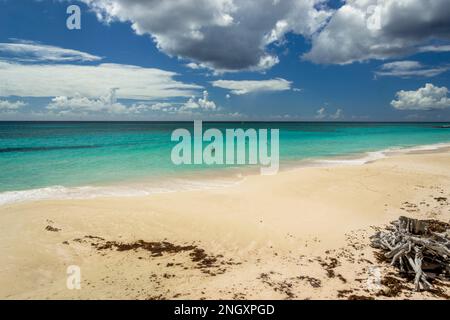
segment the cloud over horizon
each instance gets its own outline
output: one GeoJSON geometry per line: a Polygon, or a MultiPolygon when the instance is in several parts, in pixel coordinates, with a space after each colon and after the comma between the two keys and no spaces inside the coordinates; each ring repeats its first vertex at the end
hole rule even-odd
{"type": "Polygon", "coordinates": [[[27,105],[27,103],[19,100],[14,102],[7,100],[1,100],[0,98],[0,112],[7,112],[16,111],[21,108],[27,105]]]}
{"type": "Polygon", "coordinates": [[[450,106],[450,99],[447,95],[449,91],[446,87],[438,87],[428,82],[425,86],[415,91],[406,91],[402,90],[396,93],[396,100],[391,101],[391,105],[395,108],[401,110],[431,110],[449,108],[450,106]]]}
{"type": "MultiPolygon", "coordinates": [[[[64,96],[59,96],[52,98],[46,109],[50,114],[62,116],[67,115],[85,115],[96,114],[104,112],[109,114],[116,115],[147,114],[179,114],[190,115],[199,114],[204,112],[211,113],[221,110],[214,101],[209,99],[209,93],[205,90],[200,98],[193,96],[183,103],[165,102],[148,103],[144,102],[137,102],[130,105],[126,105],[118,101],[116,93],[118,89],[112,88],[109,93],[98,98],[90,98],[77,95],[72,97],[64,96]]],[[[2,108],[2,103],[7,103],[0,100],[0,111],[2,108]]]]}

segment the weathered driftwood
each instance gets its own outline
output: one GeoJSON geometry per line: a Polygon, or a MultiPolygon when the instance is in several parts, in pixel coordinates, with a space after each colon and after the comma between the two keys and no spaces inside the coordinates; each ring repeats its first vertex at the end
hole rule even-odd
{"type": "Polygon", "coordinates": [[[384,255],[385,259],[391,259],[391,264],[399,269],[401,274],[414,276],[415,291],[433,289],[431,280],[438,278],[450,280],[450,225],[446,223],[433,220],[418,220],[401,216],[397,221],[391,222],[392,226],[378,232],[370,238],[373,247],[386,251],[384,255]]]}

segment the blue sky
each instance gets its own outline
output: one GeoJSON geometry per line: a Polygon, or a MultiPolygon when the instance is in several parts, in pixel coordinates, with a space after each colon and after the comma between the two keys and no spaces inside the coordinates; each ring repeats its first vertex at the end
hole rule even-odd
{"type": "Polygon", "coordinates": [[[253,0],[213,0],[204,5],[203,0],[172,1],[169,9],[153,1],[133,0],[35,1],[0,0],[0,120],[227,120],[402,121],[450,121],[449,71],[450,67],[450,9],[443,9],[446,1],[437,0],[425,10],[429,13],[426,21],[413,15],[423,13],[424,1],[400,0],[404,5],[402,11],[394,4],[367,7],[367,0],[348,4],[335,1],[309,0],[280,0],[281,4],[261,0],[257,9],[253,0]],[[81,30],[69,30],[66,26],[67,6],[77,4],[81,10],[81,30]],[[379,18],[381,22],[373,28],[374,18],[379,18]]]}

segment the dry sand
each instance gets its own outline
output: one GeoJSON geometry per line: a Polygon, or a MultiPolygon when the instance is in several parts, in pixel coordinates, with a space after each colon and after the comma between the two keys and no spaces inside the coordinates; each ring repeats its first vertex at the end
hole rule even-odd
{"type": "Polygon", "coordinates": [[[237,186],[205,191],[188,191],[144,197],[45,201],[0,206],[0,299],[275,299],[327,299],[386,298],[439,299],[450,293],[450,287],[444,287],[440,294],[411,292],[401,287],[412,287],[400,280],[397,290],[392,285],[392,268],[376,261],[368,238],[374,231],[374,226],[383,226],[401,215],[450,221],[450,201],[435,198],[450,198],[450,151],[441,151],[430,154],[399,155],[361,166],[295,169],[272,176],[251,176],[237,186]],[[68,290],[66,284],[68,265],[78,265],[81,269],[81,290],[68,290]],[[370,284],[378,269],[383,283],[391,282],[390,288],[370,284]]]}

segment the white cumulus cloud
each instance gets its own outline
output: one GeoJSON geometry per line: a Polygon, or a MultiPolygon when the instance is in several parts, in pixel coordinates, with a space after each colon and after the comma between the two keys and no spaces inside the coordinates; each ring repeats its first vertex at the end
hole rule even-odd
{"type": "Polygon", "coordinates": [[[138,103],[133,104],[128,110],[129,113],[134,113],[138,114],[148,112],[175,112],[179,109],[171,103],[165,102],[160,102],[152,104],[138,103]]]}
{"type": "Polygon", "coordinates": [[[114,21],[129,22],[137,34],[150,36],[160,50],[169,55],[188,59],[195,63],[188,66],[195,68],[199,66],[211,68],[217,71],[259,70],[268,69],[278,62],[278,57],[266,49],[269,44],[282,41],[286,33],[291,32],[309,37],[326,23],[332,12],[324,6],[325,0],[195,0],[172,0],[168,1],[152,0],[81,0],[97,13],[99,19],[108,22],[114,21]]]}
{"type": "Polygon", "coordinates": [[[330,114],[330,118],[334,120],[338,120],[343,118],[343,110],[341,109],[337,109],[335,113],[331,115],[330,114]]]}
{"type": "Polygon", "coordinates": [[[338,108],[335,113],[329,114],[324,106],[323,108],[320,108],[316,111],[315,118],[319,120],[323,120],[327,119],[334,120],[339,120],[343,118],[344,114],[342,109],[338,108]]]}
{"type": "Polygon", "coordinates": [[[78,96],[71,97],[63,96],[54,97],[51,101],[47,107],[47,109],[53,111],[57,113],[66,113],[69,111],[72,113],[88,113],[97,112],[120,113],[127,113],[127,107],[122,104],[117,102],[116,95],[116,90],[118,90],[114,88],[106,95],[100,97],[96,99],[90,99],[86,97],[78,96]]]}
{"type": "Polygon", "coordinates": [[[150,103],[144,102],[138,102],[128,105],[117,101],[116,93],[118,89],[114,88],[105,95],[98,98],[90,98],[77,95],[73,97],[59,96],[53,98],[46,108],[52,114],[65,115],[69,114],[74,115],[80,114],[85,115],[89,115],[101,113],[106,113],[118,115],[149,114],[202,114],[206,113],[213,114],[221,109],[216,106],[214,101],[210,100],[208,92],[204,91],[202,97],[198,98],[192,96],[185,103],[163,102],[150,103]]]}
{"type": "Polygon", "coordinates": [[[181,106],[180,111],[204,110],[210,110],[208,111],[216,110],[217,107],[214,101],[209,100],[209,95],[207,91],[203,91],[203,97],[198,99],[197,100],[194,96],[189,99],[186,103],[181,106]]]}
{"type": "Polygon", "coordinates": [[[335,64],[344,64],[372,59],[384,59],[408,55],[419,52],[448,50],[448,46],[437,46],[432,44],[433,41],[450,41],[450,6],[448,0],[347,0],[335,13],[325,28],[313,36],[312,47],[311,51],[302,56],[306,59],[316,63],[335,64]]]}
{"type": "Polygon", "coordinates": [[[8,100],[0,100],[0,111],[14,111],[19,109],[27,105],[27,103],[19,100],[19,101],[12,102],[8,100]]]}
{"type": "Polygon", "coordinates": [[[315,118],[318,119],[323,119],[327,116],[326,111],[327,110],[323,107],[319,109],[316,112],[315,118]]]}
{"type": "Polygon", "coordinates": [[[447,95],[449,91],[446,87],[438,87],[428,82],[425,86],[415,91],[406,91],[402,90],[396,93],[396,99],[391,102],[391,105],[395,108],[401,110],[425,110],[442,109],[450,107],[450,99],[447,95]]]}

